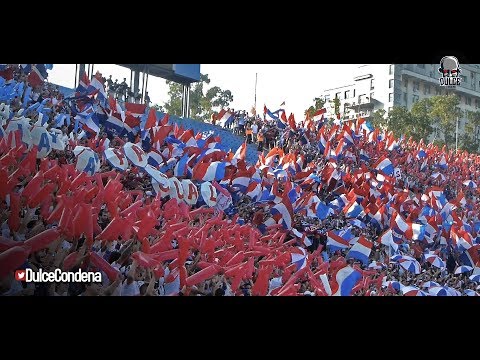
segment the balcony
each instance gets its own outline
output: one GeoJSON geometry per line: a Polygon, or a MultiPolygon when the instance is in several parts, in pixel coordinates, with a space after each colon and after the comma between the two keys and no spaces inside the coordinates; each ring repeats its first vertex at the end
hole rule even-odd
{"type": "Polygon", "coordinates": [[[359,99],[359,101],[358,102],[348,106],[345,107],[352,110],[353,110],[357,113],[361,111],[368,111],[373,109],[377,100],[367,97],[365,98],[359,99]]]}
{"type": "Polygon", "coordinates": [[[358,81],[368,79],[373,77],[373,74],[368,73],[366,74],[361,74],[354,77],[354,81],[358,81]]]}
{"type": "MultiPolygon", "coordinates": [[[[401,70],[402,77],[416,79],[421,80],[434,85],[439,86],[439,80],[440,74],[433,71],[430,71],[416,67],[416,65],[408,64],[401,70]]],[[[476,97],[480,97],[480,92],[476,90],[476,84],[469,82],[467,78],[467,81],[462,81],[460,85],[455,88],[456,91],[465,94],[476,97]]]]}

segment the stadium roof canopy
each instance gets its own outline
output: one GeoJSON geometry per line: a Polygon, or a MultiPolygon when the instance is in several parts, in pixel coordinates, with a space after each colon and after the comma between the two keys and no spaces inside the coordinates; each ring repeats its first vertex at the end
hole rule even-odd
{"type": "Polygon", "coordinates": [[[146,72],[150,75],[163,78],[169,80],[182,84],[187,85],[191,83],[200,81],[200,64],[116,64],[122,66],[134,71],[146,72]]]}

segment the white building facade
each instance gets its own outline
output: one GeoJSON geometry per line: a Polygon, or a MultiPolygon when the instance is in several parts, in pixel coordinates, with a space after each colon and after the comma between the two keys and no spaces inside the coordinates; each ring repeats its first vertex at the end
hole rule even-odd
{"type": "MultiPolygon", "coordinates": [[[[323,94],[327,101],[326,105],[328,117],[335,117],[335,112],[333,100],[337,97],[340,101],[340,115],[342,119],[354,119],[360,116],[367,119],[374,112],[379,109],[383,109],[388,113],[395,106],[404,106],[410,110],[415,102],[423,98],[454,93],[461,97],[459,106],[465,115],[466,110],[471,111],[480,111],[480,64],[460,64],[460,73],[461,83],[453,89],[440,86],[439,78],[443,75],[438,71],[440,64],[385,64],[363,65],[357,68],[351,85],[325,90],[323,94]]],[[[466,121],[465,117],[459,120],[459,131],[463,130],[466,121]]]]}

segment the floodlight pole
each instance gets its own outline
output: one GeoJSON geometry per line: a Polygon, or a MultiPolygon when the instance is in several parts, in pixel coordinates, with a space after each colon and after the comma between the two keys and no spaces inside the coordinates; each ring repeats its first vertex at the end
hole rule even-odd
{"type": "Polygon", "coordinates": [[[255,110],[256,112],[257,98],[257,85],[258,73],[256,73],[255,82],[255,89],[254,94],[255,92],[254,105],[255,110]]]}

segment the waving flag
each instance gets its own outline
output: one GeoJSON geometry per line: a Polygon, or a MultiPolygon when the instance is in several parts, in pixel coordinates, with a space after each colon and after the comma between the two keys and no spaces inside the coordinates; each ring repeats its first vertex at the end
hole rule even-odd
{"type": "Polygon", "coordinates": [[[386,174],[390,176],[392,176],[394,172],[394,168],[392,162],[385,156],[381,156],[373,166],[376,169],[381,171],[386,174]]]}
{"type": "Polygon", "coordinates": [[[475,267],[478,261],[479,261],[479,257],[477,247],[470,247],[461,253],[459,257],[460,264],[467,266],[474,267],[475,267]]]}
{"type": "Polygon", "coordinates": [[[331,208],[321,201],[320,201],[317,206],[316,213],[317,217],[322,220],[326,219],[329,215],[334,213],[333,209],[331,208]]]}
{"type": "Polygon", "coordinates": [[[323,108],[316,111],[313,116],[313,122],[322,121],[326,112],[326,108],[323,108]]]}
{"type": "Polygon", "coordinates": [[[350,296],[351,292],[353,288],[362,277],[361,273],[349,266],[345,266],[345,267],[339,270],[336,274],[335,279],[338,285],[338,290],[332,296],[350,296]]]}
{"type": "Polygon", "coordinates": [[[473,242],[472,235],[461,229],[456,229],[456,228],[452,226],[450,233],[452,239],[455,243],[458,248],[462,251],[468,250],[469,249],[473,246],[473,242]]]}
{"type": "Polygon", "coordinates": [[[364,237],[360,236],[358,240],[352,247],[349,251],[346,257],[347,259],[352,258],[354,258],[360,260],[364,265],[368,265],[370,253],[371,253],[371,249],[373,244],[364,237]]]}
{"type": "Polygon", "coordinates": [[[94,76],[89,85],[87,89],[87,93],[90,94],[97,94],[97,99],[101,102],[99,103],[105,104],[107,100],[107,95],[105,91],[105,87],[103,83],[101,81],[101,74],[100,76],[96,75],[97,76],[94,76]]]}
{"type": "Polygon", "coordinates": [[[157,167],[161,165],[163,165],[164,161],[161,155],[156,151],[153,150],[148,153],[148,161],[147,159],[148,164],[153,165],[151,166],[157,167]]]}
{"type": "Polygon", "coordinates": [[[129,114],[130,115],[134,117],[140,117],[145,114],[145,113],[147,106],[146,104],[139,104],[125,102],[125,109],[129,114]]]}
{"type": "Polygon", "coordinates": [[[393,230],[389,229],[382,234],[381,234],[377,241],[384,245],[390,246],[396,251],[398,250],[398,246],[394,241],[392,231],[393,230]]]}
{"type": "Polygon", "coordinates": [[[187,174],[188,160],[189,159],[188,154],[185,154],[182,158],[181,157],[175,166],[174,171],[174,176],[179,177],[184,176],[187,174]]]}
{"type": "Polygon", "coordinates": [[[439,168],[443,169],[447,169],[448,167],[447,161],[446,160],[445,155],[442,155],[442,157],[440,161],[437,165],[439,168]]]}
{"type": "Polygon", "coordinates": [[[364,149],[361,149],[360,152],[360,159],[364,161],[370,161],[370,158],[364,149]]]}
{"type": "Polygon", "coordinates": [[[149,114],[145,124],[144,127],[145,130],[150,129],[155,126],[157,125],[157,118],[155,109],[153,107],[151,108],[150,109],[149,114]]]}
{"type": "Polygon", "coordinates": [[[217,161],[210,163],[198,163],[193,169],[193,179],[200,181],[211,181],[215,180],[219,181],[224,178],[227,164],[228,163],[217,161]]]}
{"type": "Polygon", "coordinates": [[[300,247],[295,247],[291,252],[291,262],[296,265],[296,269],[297,271],[302,269],[306,267],[307,261],[308,256],[306,250],[300,247]]]}
{"type": "Polygon", "coordinates": [[[236,188],[244,194],[247,190],[250,183],[251,177],[251,172],[247,171],[239,171],[234,175],[235,177],[232,181],[232,187],[236,188]]]}
{"type": "Polygon", "coordinates": [[[405,235],[408,239],[415,240],[423,240],[425,235],[425,225],[422,224],[412,223],[411,222],[409,231],[406,232],[405,235]]]}
{"type": "Polygon", "coordinates": [[[364,216],[364,210],[362,206],[354,199],[347,204],[344,209],[345,216],[348,218],[356,218],[360,216],[364,216]]]}
{"type": "Polygon", "coordinates": [[[327,236],[327,241],[326,246],[332,251],[333,251],[350,248],[348,247],[350,246],[349,242],[333,232],[334,231],[328,231],[327,236]]]}
{"type": "Polygon", "coordinates": [[[90,82],[86,73],[84,72],[81,77],[78,85],[76,91],[76,95],[78,96],[87,94],[87,90],[90,84],[90,82]]]}
{"type": "Polygon", "coordinates": [[[285,229],[291,229],[292,227],[293,213],[293,209],[287,194],[285,195],[280,203],[271,208],[270,211],[273,217],[277,223],[281,222],[285,229]]]}
{"type": "Polygon", "coordinates": [[[32,66],[32,70],[28,76],[28,81],[31,86],[35,88],[40,86],[43,85],[45,78],[41,73],[37,66],[32,66]]]}
{"type": "Polygon", "coordinates": [[[234,118],[233,113],[230,112],[225,110],[226,109],[222,109],[218,115],[217,117],[218,119],[217,124],[222,127],[226,127],[230,125],[233,122],[234,118]]]}
{"type": "Polygon", "coordinates": [[[250,197],[253,201],[257,201],[257,199],[262,193],[262,187],[260,183],[254,181],[248,185],[246,192],[246,195],[250,197]]]}
{"type": "Polygon", "coordinates": [[[104,122],[105,130],[108,133],[113,136],[117,136],[120,135],[124,128],[124,122],[114,116],[108,116],[107,120],[104,122]]]}
{"type": "MultiPolygon", "coordinates": [[[[246,156],[246,151],[247,147],[246,146],[246,142],[245,142],[240,145],[233,157],[233,160],[237,161],[240,160],[244,160],[246,156]]],[[[232,161],[234,165],[235,164],[237,163],[232,161]]]]}

